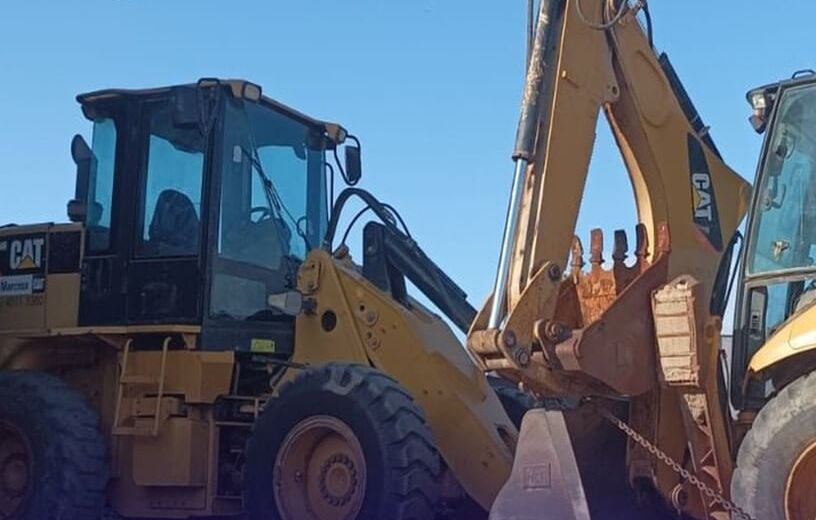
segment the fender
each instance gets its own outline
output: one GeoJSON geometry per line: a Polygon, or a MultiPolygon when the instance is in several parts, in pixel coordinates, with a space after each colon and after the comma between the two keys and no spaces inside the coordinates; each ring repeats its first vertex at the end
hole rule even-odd
{"type": "Polygon", "coordinates": [[[746,381],[786,360],[810,351],[816,350],[816,305],[811,304],[788,319],[753,356],[750,362],[746,381]]]}

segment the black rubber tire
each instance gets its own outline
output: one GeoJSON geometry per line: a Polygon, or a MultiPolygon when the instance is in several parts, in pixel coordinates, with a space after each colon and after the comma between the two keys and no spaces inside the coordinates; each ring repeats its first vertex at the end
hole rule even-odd
{"type": "Polygon", "coordinates": [[[14,518],[21,520],[100,520],[103,511],[109,474],[106,453],[107,440],[100,434],[98,414],[88,405],[83,396],[69,387],[60,379],[45,373],[26,371],[0,371],[0,419],[16,427],[27,439],[30,445],[32,490],[21,511],[14,518]]]}
{"type": "Polygon", "coordinates": [[[513,383],[505,379],[494,376],[488,376],[488,381],[491,387],[497,395],[505,411],[517,429],[520,428],[522,420],[526,412],[537,407],[538,403],[532,395],[522,391],[513,383]]]}
{"type": "Polygon", "coordinates": [[[762,408],[740,446],[737,461],[737,467],[732,478],[731,489],[732,500],[754,518],[765,520],[785,520],[784,501],[785,488],[788,476],[800,454],[816,439],[816,372],[798,379],[784,388],[762,408]]]}
{"type": "Polygon", "coordinates": [[[247,449],[247,459],[244,470],[244,502],[249,518],[253,520],[277,520],[281,519],[272,490],[274,462],[282,441],[291,429],[302,420],[315,415],[327,415],[339,419],[349,426],[360,443],[366,459],[366,493],[357,520],[430,520],[434,518],[438,497],[441,461],[423,412],[408,392],[389,376],[371,367],[338,363],[330,364],[305,370],[282,388],[278,397],[270,400],[256,422],[247,449]]]}

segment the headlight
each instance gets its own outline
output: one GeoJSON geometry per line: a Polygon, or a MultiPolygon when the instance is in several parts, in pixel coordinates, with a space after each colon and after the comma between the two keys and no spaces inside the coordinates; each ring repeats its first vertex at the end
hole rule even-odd
{"type": "Polygon", "coordinates": [[[765,113],[768,105],[766,94],[765,92],[755,92],[751,94],[751,104],[753,108],[755,113],[765,113]]]}
{"type": "Polygon", "coordinates": [[[753,128],[759,133],[763,133],[767,124],[768,117],[769,117],[773,102],[773,92],[765,88],[759,88],[749,92],[747,98],[753,110],[753,112],[749,120],[753,128]]]}
{"type": "Polygon", "coordinates": [[[262,89],[259,85],[248,82],[244,82],[242,90],[242,98],[255,102],[260,101],[262,94],[262,89]]]}

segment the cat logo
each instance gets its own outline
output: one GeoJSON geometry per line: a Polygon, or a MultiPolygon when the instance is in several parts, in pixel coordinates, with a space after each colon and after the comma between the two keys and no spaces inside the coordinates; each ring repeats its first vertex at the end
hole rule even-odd
{"type": "Polygon", "coordinates": [[[711,177],[709,167],[705,157],[703,146],[695,136],[688,135],[692,209],[692,218],[697,228],[713,248],[719,252],[723,249],[722,237],[714,187],[711,177]]]}
{"type": "Polygon", "coordinates": [[[6,257],[7,262],[1,262],[0,265],[5,264],[10,271],[40,270],[43,266],[44,253],[45,249],[45,236],[32,236],[30,237],[11,239],[0,242],[0,254],[6,257]]]}
{"type": "Polygon", "coordinates": [[[710,223],[712,220],[712,209],[711,180],[708,173],[696,173],[692,172],[692,179],[694,214],[695,219],[705,221],[710,223]]]}

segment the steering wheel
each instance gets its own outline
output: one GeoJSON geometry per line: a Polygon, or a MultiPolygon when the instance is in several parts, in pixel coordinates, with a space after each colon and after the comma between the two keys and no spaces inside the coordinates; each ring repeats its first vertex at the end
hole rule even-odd
{"type": "Polygon", "coordinates": [[[270,208],[265,206],[260,206],[251,208],[249,213],[250,217],[250,221],[254,223],[259,223],[263,221],[270,220],[272,217],[272,212],[270,208]],[[259,215],[256,221],[252,216],[256,214],[259,215]]]}

